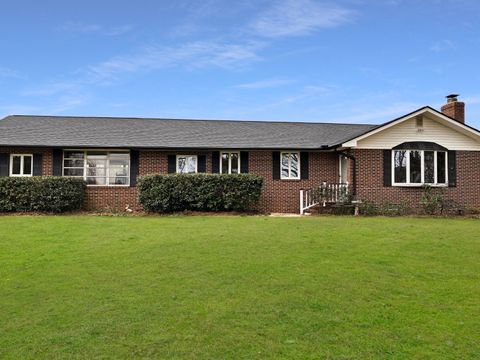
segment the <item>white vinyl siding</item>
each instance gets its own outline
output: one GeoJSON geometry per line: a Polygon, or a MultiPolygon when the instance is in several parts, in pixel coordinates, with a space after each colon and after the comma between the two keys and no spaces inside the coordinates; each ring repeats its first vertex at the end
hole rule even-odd
{"type": "Polygon", "coordinates": [[[480,151],[480,142],[476,141],[472,138],[459,132],[452,128],[442,124],[437,121],[427,117],[423,117],[423,126],[419,128],[415,118],[409,119],[405,121],[358,141],[356,148],[363,149],[379,149],[392,148],[404,142],[416,142],[420,141],[433,142],[451,150],[461,150],[480,151]]]}

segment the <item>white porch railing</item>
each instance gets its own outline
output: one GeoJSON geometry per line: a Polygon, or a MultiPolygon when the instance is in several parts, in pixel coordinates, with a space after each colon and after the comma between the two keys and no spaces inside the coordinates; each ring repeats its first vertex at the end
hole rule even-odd
{"type": "Polygon", "coordinates": [[[322,203],[324,207],[328,203],[335,203],[344,202],[348,198],[349,194],[349,183],[328,183],[324,182],[323,184],[315,188],[304,190],[300,190],[300,214],[303,215],[307,209],[311,208],[322,203]]]}

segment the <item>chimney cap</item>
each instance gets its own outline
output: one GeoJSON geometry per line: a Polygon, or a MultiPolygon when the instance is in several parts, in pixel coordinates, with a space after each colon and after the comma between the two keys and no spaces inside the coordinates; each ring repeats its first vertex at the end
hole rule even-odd
{"type": "Polygon", "coordinates": [[[460,95],[458,94],[450,94],[446,96],[447,102],[453,102],[457,101],[458,96],[460,95]]]}

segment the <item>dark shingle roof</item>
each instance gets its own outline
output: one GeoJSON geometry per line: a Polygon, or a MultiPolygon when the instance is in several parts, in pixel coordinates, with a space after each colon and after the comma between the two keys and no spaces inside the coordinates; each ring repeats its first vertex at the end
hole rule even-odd
{"type": "Polygon", "coordinates": [[[152,119],[138,118],[77,117],[13,115],[0,120],[0,146],[86,147],[121,148],[169,148],[244,149],[316,149],[334,146],[373,129],[376,125],[320,123],[209,120],[152,119]]]}

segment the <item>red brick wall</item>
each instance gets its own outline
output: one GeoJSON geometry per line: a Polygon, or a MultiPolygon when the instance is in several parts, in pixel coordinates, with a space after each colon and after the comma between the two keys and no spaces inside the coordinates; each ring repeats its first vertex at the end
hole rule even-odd
{"type": "Polygon", "coordinates": [[[53,172],[53,152],[51,149],[39,148],[22,148],[4,147],[0,147],[0,153],[15,154],[42,154],[42,173],[45,175],[51,175],[53,172]]]}
{"type": "Polygon", "coordinates": [[[262,176],[264,180],[264,184],[260,204],[260,210],[264,212],[299,213],[299,193],[301,189],[308,189],[317,185],[324,181],[331,182],[338,182],[338,155],[332,152],[326,153],[309,153],[309,180],[273,180],[272,175],[272,151],[252,151],[249,156],[249,172],[262,176]]]}
{"type": "Polygon", "coordinates": [[[136,187],[121,187],[89,186],[87,187],[85,208],[88,210],[115,210],[124,211],[127,205],[128,205],[130,209],[139,210],[140,206],[138,203],[136,187]]]}
{"type": "MultiPolygon", "coordinates": [[[[273,180],[272,171],[272,151],[251,151],[249,157],[249,172],[262,176],[265,180],[259,210],[263,212],[299,213],[299,191],[316,186],[324,181],[331,182],[338,182],[339,167],[337,154],[332,152],[310,153],[309,158],[309,180],[273,180]]],[[[357,150],[351,152],[356,158],[357,174],[357,198],[380,203],[388,202],[397,203],[408,198],[413,206],[418,206],[423,190],[419,188],[399,187],[383,187],[383,150],[357,150]]],[[[445,189],[445,197],[456,201],[468,207],[480,209],[480,152],[457,151],[457,187],[445,189]]],[[[133,187],[87,187],[86,209],[114,209],[123,210],[128,204],[131,209],[140,209],[137,198],[137,190],[133,187]]],[[[168,163],[167,156],[175,152],[149,151],[140,151],[139,160],[139,171],[140,175],[159,173],[167,173],[168,163]]],[[[33,148],[0,148],[0,153],[41,153],[43,157],[43,175],[52,175],[52,153],[51,149],[33,148]]],[[[187,152],[207,155],[207,172],[211,172],[211,152],[187,152]]]]}
{"type": "MultiPolygon", "coordinates": [[[[387,202],[396,203],[407,200],[411,203],[412,207],[417,208],[420,206],[420,199],[424,190],[422,188],[410,187],[383,187],[383,150],[360,150],[358,149],[351,152],[357,158],[357,198],[363,200],[368,200],[379,204],[387,202]]],[[[480,208],[480,172],[480,152],[466,151],[457,151],[457,187],[444,188],[444,198],[453,200],[467,207],[474,208],[480,208]]]]}

